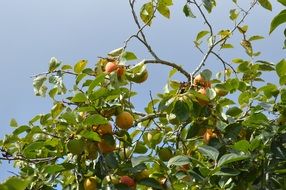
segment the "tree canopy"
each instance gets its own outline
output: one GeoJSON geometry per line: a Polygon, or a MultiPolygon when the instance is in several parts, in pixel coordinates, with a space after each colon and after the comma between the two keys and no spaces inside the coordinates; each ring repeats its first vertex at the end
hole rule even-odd
{"type": "MultiPolygon", "coordinates": [[[[276,3],[281,9],[269,24],[269,35],[279,27],[285,26],[286,18],[286,1],[252,0],[247,8],[241,7],[239,0],[232,0],[233,7],[228,7],[230,16],[223,21],[233,23],[231,28],[217,28],[209,20],[216,6],[217,0],[186,0],[181,13],[190,19],[202,19],[207,29],[198,31],[194,42],[194,50],[201,52],[202,57],[195,70],[189,70],[175,62],[162,59],[156,52],[145,33],[147,28],[151,29],[158,14],[171,20],[171,8],[175,2],[171,0],[147,0],[143,2],[128,0],[137,31],[129,37],[117,48],[98,58],[96,65],[89,64],[87,60],[80,60],[73,65],[66,64],[53,56],[49,62],[47,71],[33,76],[34,95],[49,98],[54,102],[48,113],[35,115],[27,124],[21,125],[13,118],[10,123],[13,132],[0,141],[1,160],[12,161],[19,170],[19,174],[9,178],[0,185],[0,190],[51,189],[82,189],[86,190],[103,189],[238,189],[286,189],[286,59],[281,59],[278,63],[260,58],[263,52],[257,52],[253,46],[257,40],[265,40],[260,34],[250,36],[246,19],[257,7],[272,11],[272,4],[276,3]],[[144,110],[137,110],[132,98],[138,94],[132,87],[145,82],[149,76],[148,65],[157,64],[170,69],[163,92],[156,95],[150,94],[149,101],[144,110]],[[129,47],[129,43],[134,40],[139,41],[151,56],[140,60],[129,47]],[[234,57],[230,60],[225,60],[224,55],[229,48],[243,48],[248,58],[234,57]],[[222,66],[223,70],[215,74],[208,66],[207,62],[211,56],[215,57],[222,66]],[[279,80],[267,81],[264,74],[269,74],[279,80]],[[239,34],[241,38],[237,41],[233,40],[233,34],[239,34]],[[173,78],[176,73],[184,79],[180,80],[173,78]],[[73,84],[67,87],[66,81],[73,84]]],[[[286,49],[286,40],[280,44],[270,44],[286,49]]],[[[286,29],[282,35],[286,38],[286,29]]]]}

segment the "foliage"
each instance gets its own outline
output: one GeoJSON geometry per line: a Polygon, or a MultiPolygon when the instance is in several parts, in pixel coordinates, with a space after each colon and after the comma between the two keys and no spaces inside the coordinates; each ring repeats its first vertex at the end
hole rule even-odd
{"type": "MultiPolygon", "coordinates": [[[[272,11],[272,3],[267,0],[253,0],[247,10],[239,7],[239,1],[233,0],[235,9],[231,9],[229,18],[234,24],[233,28],[222,28],[217,32],[208,19],[216,5],[217,0],[187,0],[182,10],[185,16],[194,19],[202,17],[208,28],[198,32],[194,43],[196,48],[203,53],[202,61],[192,73],[177,64],[159,58],[147,40],[144,29],[153,25],[157,14],[167,18],[171,17],[172,0],[151,0],[142,4],[137,17],[134,0],[129,0],[130,5],[135,22],[139,31],[126,40],[123,47],[112,51],[105,57],[100,58],[95,66],[90,66],[87,60],[80,60],[73,66],[64,64],[55,58],[50,59],[48,72],[34,76],[33,86],[36,96],[49,96],[54,102],[49,113],[36,115],[28,124],[19,125],[15,119],[11,119],[10,126],[15,130],[0,141],[2,155],[1,160],[13,161],[15,166],[19,169],[19,175],[10,178],[0,185],[0,189],[18,190],[31,189],[56,189],[59,184],[64,189],[81,189],[90,187],[120,189],[190,189],[286,189],[286,183],[286,60],[283,59],[276,64],[269,61],[259,59],[260,52],[255,52],[252,45],[257,40],[264,40],[261,35],[248,36],[248,25],[241,25],[256,5],[272,11]],[[171,68],[164,92],[151,99],[145,108],[145,113],[137,111],[131,98],[137,94],[131,87],[130,83],[141,83],[148,79],[147,64],[160,64],[171,68]],[[249,58],[234,58],[230,63],[221,56],[226,48],[234,48],[230,41],[234,33],[242,34],[240,44],[249,58]],[[128,43],[135,38],[146,47],[153,59],[139,60],[134,52],[127,51],[128,43]],[[210,55],[219,59],[224,69],[214,77],[211,70],[204,68],[210,55]],[[271,84],[264,80],[263,73],[271,73],[280,80],[271,84]],[[187,80],[178,82],[172,78],[177,73],[182,74],[187,80]],[[74,78],[72,87],[67,88],[63,78],[70,80],[70,74],[74,78]],[[108,62],[113,62],[107,73],[105,66],[108,62]],[[133,66],[134,61],[139,62],[133,66]]],[[[270,26],[270,33],[285,22],[285,9],[275,16],[270,26]]],[[[286,0],[277,0],[282,6],[286,5],[286,0]]]]}

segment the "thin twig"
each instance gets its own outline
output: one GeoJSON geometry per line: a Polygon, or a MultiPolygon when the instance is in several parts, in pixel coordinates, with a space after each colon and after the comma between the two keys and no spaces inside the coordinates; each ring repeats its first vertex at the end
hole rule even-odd
{"type": "MultiPolygon", "coordinates": [[[[215,47],[222,42],[226,40],[227,40],[228,36],[227,35],[225,36],[216,42],[211,45],[210,46],[208,50],[205,54],[203,58],[197,68],[193,71],[191,75],[193,76],[198,73],[199,70],[204,66],[207,59],[211,53],[214,48],[215,47]]],[[[235,30],[236,31],[239,25],[244,21],[246,17],[255,5],[256,5],[257,1],[258,0],[255,0],[251,5],[249,9],[246,11],[244,15],[241,19],[236,25],[230,32],[232,34],[233,34],[235,30]]]]}
{"type": "Polygon", "coordinates": [[[47,72],[39,73],[40,74],[30,76],[30,78],[35,78],[39,76],[46,75],[46,76],[50,74],[60,72],[65,74],[69,74],[77,76],[79,74],[70,71],[56,70],[51,72],[47,72]]]}
{"type": "MultiPolygon", "coordinates": [[[[159,59],[159,58],[148,43],[145,35],[143,31],[143,30],[146,26],[148,23],[148,21],[142,28],[139,22],[139,20],[136,13],[134,8],[135,0],[129,0],[129,5],[130,5],[133,17],[134,20],[139,30],[138,31],[137,35],[136,35],[139,40],[139,38],[141,39],[138,35],[139,34],[139,32],[142,37],[142,41],[140,39],[141,43],[143,40],[145,42],[143,43],[146,47],[150,53],[155,59],[159,59]]],[[[149,22],[150,22],[153,18],[157,9],[156,7],[154,11],[153,10],[153,15],[150,20],[149,22]]]]}

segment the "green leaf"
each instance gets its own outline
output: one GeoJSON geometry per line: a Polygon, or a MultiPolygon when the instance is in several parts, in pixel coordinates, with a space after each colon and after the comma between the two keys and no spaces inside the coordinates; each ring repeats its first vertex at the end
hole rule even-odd
{"type": "Polygon", "coordinates": [[[35,151],[36,152],[42,150],[45,145],[46,144],[42,141],[37,141],[39,142],[33,142],[26,146],[23,151],[24,156],[26,156],[28,158],[34,158],[36,155],[35,151]]]}
{"type": "Polygon", "coordinates": [[[124,61],[136,60],[137,59],[136,55],[132,52],[124,52],[121,56],[124,61]]]}
{"type": "Polygon", "coordinates": [[[58,92],[58,87],[55,87],[49,91],[49,95],[53,100],[55,96],[58,92]]]}
{"type": "Polygon", "coordinates": [[[63,65],[61,69],[62,70],[68,70],[72,69],[72,66],[70,65],[63,65]]]}
{"type": "Polygon", "coordinates": [[[173,5],[173,1],[171,0],[159,0],[159,3],[166,5],[164,6],[169,6],[173,5]]]}
{"type": "Polygon", "coordinates": [[[13,127],[18,127],[18,123],[17,122],[13,117],[10,121],[10,126],[13,127]]]}
{"type": "Polygon", "coordinates": [[[18,135],[24,132],[27,132],[31,130],[31,128],[30,127],[26,125],[23,125],[19,127],[13,131],[14,136],[15,135],[18,135]]]}
{"type": "Polygon", "coordinates": [[[221,157],[218,162],[218,167],[220,167],[227,164],[234,162],[240,161],[248,158],[248,156],[246,155],[241,155],[233,153],[229,153],[231,154],[226,154],[221,157]]]}
{"type": "Polygon", "coordinates": [[[161,3],[160,2],[157,8],[157,9],[161,15],[162,15],[167,18],[170,18],[170,10],[165,4],[161,3]]]}
{"type": "Polygon", "coordinates": [[[74,72],[78,74],[82,72],[86,66],[88,62],[87,60],[81,60],[77,62],[74,67],[74,72]]]}
{"type": "Polygon", "coordinates": [[[28,187],[30,183],[30,179],[26,178],[28,179],[23,179],[19,177],[14,176],[9,178],[0,185],[0,189],[3,190],[26,190],[28,187]]]}
{"type": "Polygon", "coordinates": [[[77,103],[84,102],[88,100],[85,94],[81,92],[77,93],[71,100],[72,102],[77,103]]]}
{"type": "Polygon", "coordinates": [[[185,165],[190,163],[190,158],[188,156],[184,156],[181,155],[177,156],[176,156],[172,158],[169,160],[167,166],[168,164],[168,168],[169,167],[173,165],[176,166],[180,166],[185,165]]]}
{"type": "Polygon", "coordinates": [[[232,168],[221,168],[221,170],[214,173],[213,175],[224,176],[236,176],[240,174],[241,173],[237,170],[232,168]]]}
{"type": "Polygon", "coordinates": [[[49,72],[52,72],[59,67],[61,63],[54,57],[53,56],[50,60],[49,67],[49,72]]]}
{"type": "Polygon", "coordinates": [[[236,107],[231,107],[233,108],[229,108],[226,112],[227,113],[225,114],[233,117],[238,116],[243,112],[240,108],[236,107]]]}
{"type": "Polygon", "coordinates": [[[215,161],[217,160],[219,155],[219,151],[213,147],[205,145],[203,146],[198,147],[198,150],[205,156],[215,161]]]}
{"type": "Polygon", "coordinates": [[[74,169],[75,166],[73,164],[67,163],[62,163],[64,164],[54,165],[46,165],[44,168],[44,173],[50,174],[54,174],[64,171],[74,169]]]}
{"type": "Polygon", "coordinates": [[[99,141],[97,142],[101,141],[101,139],[99,135],[95,132],[87,130],[83,130],[80,134],[81,136],[89,140],[95,141],[99,141]]]}
{"type": "Polygon", "coordinates": [[[119,48],[118,48],[108,53],[108,55],[112,57],[116,57],[120,55],[121,55],[124,50],[124,49],[125,48],[121,47],[119,48]]]}
{"type": "Polygon", "coordinates": [[[90,125],[95,125],[108,124],[108,120],[102,116],[98,114],[93,114],[95,115],[91,115],[87,117],[84,121],[84,124],[88,125],[92,126],[90,125]]]}
{"type": "Polygon", "coordinates": [[[196,18],[196,17],[193,13],[189,5],[187,4],[185,4],[183,8],[183,11],[186,17],[196,18]]]}
{"type": "Polygon", "coordinates": [[[247,152],[250,148],[250,143],[246,140],[241,140],[237,142],[233,145],[233,148],[240,151],[247,152]]]}
{"type": "Polygon", "coordinates": [[[140,17],[144,23],[150,26],[152,22],[154,11],[152,2],[147,2],[149,3],[145,3],[141,8],[140,13],[140,17]]]}
{"type": "Polygon", "coordinates": [[[140,154],[145,154],[148,150],[144,143],[140,141],[138,142],[137,142],[134,152],[140,154]]]}
{"type": "Polygon", "coordinates": [[[267,0],[258,0],[258,1],[262,7],[268,10],[272,11],[272,7],[271,3],[267,0]]]}
{"type": "Polygon", "coordinates": [[[97,86],[105,80],[105,78],[106,74],[104,73],[103,73],[99,75],[90,83],[88,90],[88,94],[90,94],[96,86],[97,86]]]}
{"type": "Polygon", "coordinates": [[[228,48],[234,48],[232,44],[224,44],[220,47],[226,49],[226,48],[230,49],[228,48]]]}
{"type": "Polygon", "coordinates": [[[196,41],[198,41],[210,32],[208,31],[201,31],[197,34],[196,41]]]}
{"type": "Polygon", "coordinates": [[[44,167],[44,172],[48,174],[55,174],[65,170],[65,168],[61,165],[48,165],[44,167]]]}
{"type": "Polygon", "coordinates": [[[274,17],[271,23],[270,28],[269,34],[270,34],[280,25],[286,22],[286,9],[285,9],[283,10],[279,13],[279,14],[274,17]]]}
{"type": "Polygon", "coordinates": [[[208,12],[209,13],[211,13],[212,9],[214,5],[213,4],[213,0],[202,0],[203,2],[203,4],[205,8],[208,12]]]}
{"type": "Polygon", "coordinates": [[[61,117],[62,119],[66,120],[66,122],[73,125],[77,123],[76,118],[76,117],[75,113],[71,112],[66,112],[62,114],[61,117]]]}
{"type": "Polygon", "coordinates": [[[39,76],[37,77],[33,80],[33,82],[34,92],[36,96],[42,96],[44,97],[46,93],[47,89],[47,88],[44,84],[44,83],[47,79],[47,77],[45,76],[39,76]]]}
{"type": "Polygon", "coordinates": [[[63,103],[59,102],[57,103],[52,107],[51,112],[53,118],[55,118],[61,113],[64,108],[65,107],[63,103]]]}
{"type": "Polygon", "coordinates": [[[263,36],[255,35],[253,36],[252,36],[247,40],[249,41],[251,41],[263,39],[265,38],[263,36]]]}
{"type": "Polygon", "coordinates": [[[231,9],[230,12],[229,18],[232,20],[236,20],[239,14],[237,13],[236,9],[231,9]]]}
{"type": "Polygon", "coordinates": [[[286,6],[286,0],[278,0],[278,2],[285,6],[286,6]]]}
{"type": "Polygon", "coordinates": [[[271,98],[273,95],[274,97],[277,96],[279,94],[279,90],[278,90],[276,85],[269,83],[267,85],[263,86],[257,90],[262,91],[263,91],[264,94],[267,98],[271,98]]]}
{"type": "Polygon", "coordinates": [[[286,59],[282,59],[279,63],[276,64],[276,73],[277,73],[279,77],[281,77],[285,75],[286,75],[286,59]]]}
{"type": "Polygon", "coordinates": [[[186,121],[190,116],[189,114],[190,110],[189,105],[182,100],[179,100],[175,102],[174,109],[173,107],[172,113],[176,115],[176,119],[177,119],[182,122],[186,121]]]}
{"type": "Polygon", "coordinates": [[[212,74],[211,70],[207,69],[204,70],[200,73],[203,77],[205,80],[211,80],[212,74]]]}
{"type": "Polygon", "coordinates": [[[247,91],[243,92],[239,95],[238,100],[238,101],[240,105],[247,104],[249,103],[249,99],[251,98],[251,93],[247,91]]]}
{"type": "Polygon", "coordinates": [[[251,115],[243,121],[243,125],[249,127],[254,127],[254,128],[263,126],[267,126],[269,125],[269,121],[267,117],[262,113],[255,113],[251,115]]]}
{"type": "Polygon", "coordinates": [[[163,189],[161,185],[156,179],[152,178],[143,178],[145,179],[141,179],[138,183],[138,184],[143,185],[145,186],[154,188],[159,190],[162,189],[163,189]]]}
{"type": "Polygon", "coordinates": [[[142,163],[145,163],[152,160],[152,158],[148,156],[140,156],[136,157],[132,157],[131,160],[132,166],[134,167],[142,163]]]}

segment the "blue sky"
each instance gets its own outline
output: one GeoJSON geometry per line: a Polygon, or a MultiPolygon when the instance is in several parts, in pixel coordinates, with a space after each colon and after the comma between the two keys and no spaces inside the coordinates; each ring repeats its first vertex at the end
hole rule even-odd
{"type": "MultiPolygon", "coordinates": [[[[20,1],[12,0],[6,1],[0,0],[0,21],[1,25],[0,40],[0,84],[1,88],[0,101],[0,138],[11,131],[9,124],[10,118],[16,118],[19,124],[25,124],[36,114],[48,112],[52,105],[51,100],[33,96],[33,92],[31,75],[47,71],[49,59],[54,56],[65,63],[72,64],[81,59],[88,59],[90,67],[95,64],[98,56],[105,56],[109,51],[122,46],[125,39],[136,31],[136,27],[133,21],[127,0],[121,1],[102,0],[98,1],[90,0],[83,0],[79,1],[73,0],[54,0],[44,1],[32,0],[20,1]]],[[[171,9],[171,21],[158,15],[152,27],[146,29],[146,34],[154,49],[162,59],[173,61],[184,66],[187,70],[192,71],[200,61],[203,56],[194,48],[193,41],[198,31],[207,29],[201,19],[193,19],[185,18],[182,12],[183,2],[176,2],[171,9]]],[[[263,41],[255,43],[254,49],[263,52],[259,59],[277,62],[286,56],[282,49],[283,39],[283,27],[278,28],[270,37],[268,33],[270,20],[281,10],[281,6],[273,1],[273,13],[256,6],[253,12],[245,21],[249,24],[249,35],[257,34],[267,37],[263,41]]],[[[134,100],[137,106],[142,109],[145,103],[149,101],[149,89],[153,94],[162,91],[169,69],[160,65],[148,65],[150,76],[148,81],[142,85],[134,87],[139,91],[139,95],[134,100]]],[[[228,18],[228,9],[223,8],[233,5],[230,0],[220,0],[209,21],[214,24],[216,32],[222,28],[232,28],[232,24],[228,18]]],[[[236,42],[236,48],[232,50],[226,50],[222,54],[225,59],[229,61],[233,58],[239,57],[248,58],[242,49],[236,42]]],[[[151,58],[142,45],[134,41],[128,46],[128,50],[134,51],[140,59],[151,58]]],[[[10,175],[9,171],[14,171],[12,165],[3,162],[0,168],[0,182],[10,175]]],[[[221,70],[222,66],[218,60],[210,57],[206,67],[215,70],[221,70]]],[[[241,36],[235,35],[233,40],[240,40],[241,36]]],[[[243,6],[247,5],[250,1],[244,1],[243,6]]],[[[268,82],[274,82],[270,76],[268,82]]]]}

